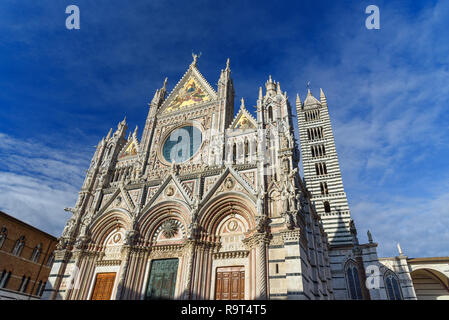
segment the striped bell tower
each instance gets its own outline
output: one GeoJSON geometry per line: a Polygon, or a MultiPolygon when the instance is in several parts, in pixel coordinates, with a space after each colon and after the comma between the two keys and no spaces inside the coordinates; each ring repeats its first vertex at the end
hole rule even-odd
{"type": "Polygon", "coordinates": [[[307,96],[303,104],[298,94],[296,101],[297,117],[300,140],[305,183],[312,196],[311,200],[314,204],[317,212],[322,218],[323,226],[328,235],[330,247],[352,245],[356,238],[352,237],[350,223],[351,219],[346,194],[344,190],[336,148],[328,110],[327,100],[322,89],[320,89],[320,101],[317,100],[308,88],[307,96]]]}

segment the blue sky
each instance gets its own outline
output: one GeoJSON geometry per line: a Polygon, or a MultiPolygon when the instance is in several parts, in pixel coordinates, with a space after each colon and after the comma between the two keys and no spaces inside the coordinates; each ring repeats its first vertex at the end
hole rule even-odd
{"type": "Polygon", "coordinates": [[[147,112],[147,104],[167,76],[170,91],[190,64],[192,51],[202,53],[197,66],[214,87],[229,56],[238,101],[243,96],[247,105],[255,105],[259,86],[263,85],[270,74],[287,92],[293,103],[297,92],[305,99],[307,81],[311,82],[312,91],[317,97],[321,86],[327,95],[345,187],[361,241],[366,241],[366,230],[370,229],[379,246],[380,256],[397,255],[396,243],[400,242],[405,253],[411,257],[448,255],[449,229],[449,117],[447,111],[449,92],[449,32],[446,26],[449,16],[449,3],[442,1],[249,1],[43,1],[3,1],[0,6],[0,209],[59,237],[68,215],[63,208],[74,204],[95,146],[102,137],[126,115],[131,129],[138,124],[140,137],[147,112]],[[81,15],[81,30],[65,29],[65,7],[71,4],[79,5],[81,15]],[[381,30],[365,29],[365,9],[370,3],[380,7],[381,30]]]}

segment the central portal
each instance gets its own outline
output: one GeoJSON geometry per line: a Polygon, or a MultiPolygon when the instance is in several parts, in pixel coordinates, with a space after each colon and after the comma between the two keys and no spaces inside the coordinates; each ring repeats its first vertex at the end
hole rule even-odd
{"type": "Polygon", "coordinates": [[[217,268],[216,274],[215,293],[215,300],[241,300],[245,299],[245,274],[243,266],[238,266],[236,267],[225,267],[217,268]]]}

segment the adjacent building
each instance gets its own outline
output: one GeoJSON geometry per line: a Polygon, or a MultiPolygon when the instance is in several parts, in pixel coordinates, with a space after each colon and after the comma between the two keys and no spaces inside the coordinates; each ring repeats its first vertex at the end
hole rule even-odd
{"type": "Polygon", "coordinates": [[[40,299],[45,288],[54,258],[53,252],[57,243],[57,239],[50,235],[5,213],[0,211],[0,300],[33,300],[40,299]]]}

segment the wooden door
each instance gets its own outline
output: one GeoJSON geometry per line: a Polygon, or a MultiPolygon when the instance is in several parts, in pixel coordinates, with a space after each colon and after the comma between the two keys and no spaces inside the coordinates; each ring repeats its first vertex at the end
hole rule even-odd
{"type": "Polygon", "coordinates": [[[98,273],[96,277],[96,278],[92,295],[91,300],[110,300],[115,280],[116,273],[98,273]]]}
{"type": "Polygon", "coordinates": [[[244,266],[239,266],[237,267],[229,267],[217,268],[216,274],[215,293],[215,300],[241,300],[245,299],[245,292],[244,288],[245,278],[244,266]]]}
{"type": "Polygon", "coordinates": [[[178,259],[165,259],[161,260],[154,260],[152,261],[145,299],[173,299],[174,297],[178,267],[178,259]]]}

